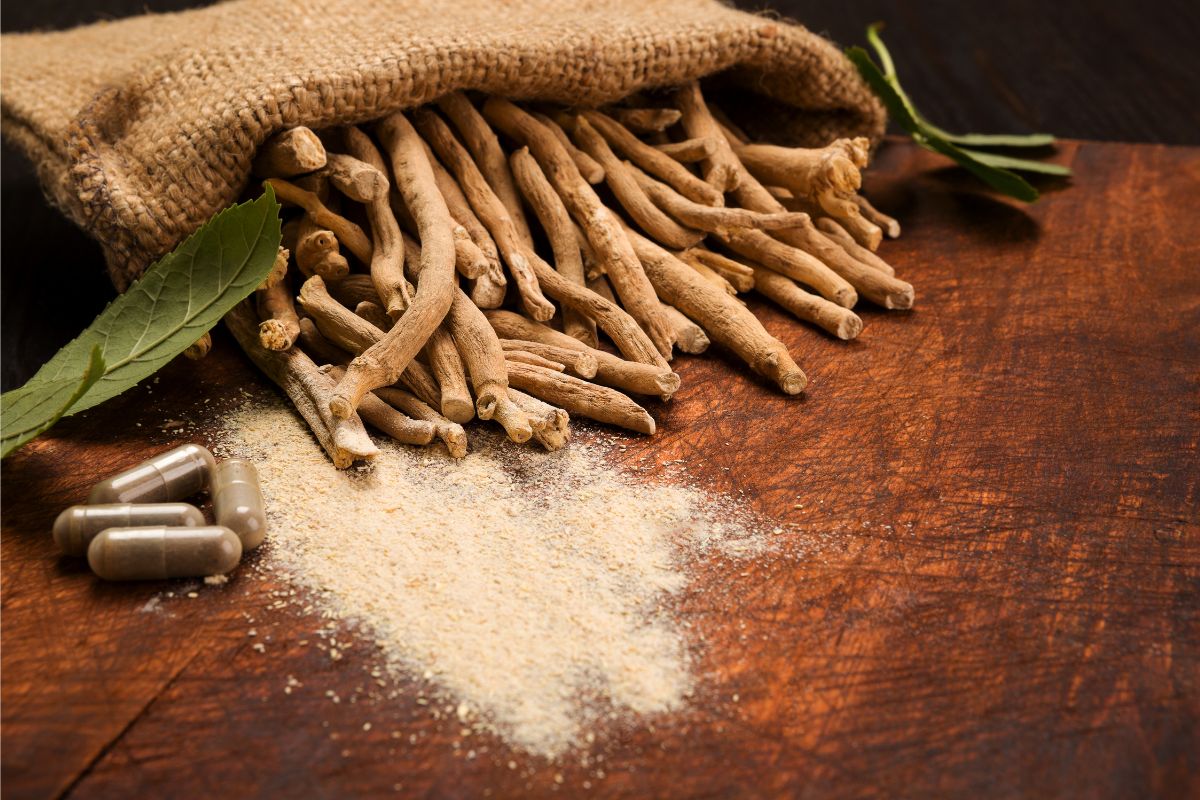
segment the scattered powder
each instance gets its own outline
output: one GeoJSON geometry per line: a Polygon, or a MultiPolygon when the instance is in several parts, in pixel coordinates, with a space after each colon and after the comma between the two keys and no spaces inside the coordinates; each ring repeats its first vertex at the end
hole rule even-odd
{"type": "Polygon", "coordinates": [[[452,461],[441,447],[421,449],[380,441],[381,455],[368,467],[337,471],[291,410],[275,402],[247,406],[232,416],[222,450],[255,458],[273,525],[264,554],[267,569],[308,590],[318,610],[344,624],[328,643],[330,658],[340,658],[349,629],[379,646],[392,676],[423,676],[450,696],[458,721],[494,730],[513,745],[551,758],[592,737],[589,729],[610,718],[629,720],[679,709],[694,689],[686,628],[671,612],[672,599],[687,585],[688,564],[713,551],[741,556],[762,550],[763,540],[729,503],[685,486],[659,484],[607,462],[615,446],[597,437],[553,453],[511,444],[483,429],[471,430],[473,452],[461,461],[452,461]]]}

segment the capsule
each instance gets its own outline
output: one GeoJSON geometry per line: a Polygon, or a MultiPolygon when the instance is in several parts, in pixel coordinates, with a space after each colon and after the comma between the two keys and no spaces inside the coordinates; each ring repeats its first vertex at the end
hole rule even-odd
{"type": "Polygon", "coordinates": [[[267,523],[257,471],[251,462],[241,459],[227,459],[218,463],[213,474],[212,488],[213,510],[216,524],[232,529],[240,538],[244,552],[251,550],[261,545],[266,533],[267,523]]]}
{"type": "Polygon", "coordinates": [[[237,566],[242,552],[241,541],[230,529],[219,526],[185,527],[160,527],[150,528],[111,528],[100,533],[92,540],[87,552],[89,565],[94,573],[105,580],[119,581],[132,580],[153,580],[190,577],[197,578],[227,573],[237,566]]]}
{"type": "Polygon", "coordinates": [[[177,501],[189,497],[210,485],[215,459],[207,449],[197,444],[187,444],[161,454],[128,470],[99,483],[92,489],[87,499],[88,505],[124,503],[153,503],[177,501]]]}
{"type": "Polygon", "coordinates": [[[198,508],[188,503],[168,503],[136,504],[127,503],[99,505],[77,505],[68,508],[57,517],[53,527],[54,540],[64,554],[72,556],[86,556],[90,542],[101,532],[110,528],[165,526],[170,527],[193,527],[205,525],[205,518],[198,508]]]}

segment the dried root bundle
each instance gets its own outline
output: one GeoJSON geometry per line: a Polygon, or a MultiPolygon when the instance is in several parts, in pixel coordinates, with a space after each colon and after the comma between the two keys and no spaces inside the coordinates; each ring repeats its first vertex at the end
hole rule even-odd
{"type": "Polygon", "coordinates": [[[681,385],[668,363],[674,351],[702,353],[715,341],[791,396],[804,390],[808,380],[783,343],[768,332],[739,295],[755,292],[838,339],[854,339],[864,325],[853,309],[862,298],[888,310],[912,307],[914,291],[875,251],[884,236],[898,236],[900,225],[858,194],[870,151],[864,139],[840,139],[816,150],[750,142],[691,82],[669,95],[665,106],[586,109],[520,105],[497,96],[474,100],[459,92],[369,125],[321,132],[292,128],[264,143],[253,167],[290,211],[279,259],[254,299],[231,312],[226,323],[250,358],[288,394],[339,468],[376,453],[362,422],[400,442],[420,446],[439,440],[456,459],[467,453],[466,423],[476,418],[499,425],[513,442],[535,441],[551,451],[568,443],[572,415],[652,435],[655,419],[630,396],[670,399],[681,385]]]}

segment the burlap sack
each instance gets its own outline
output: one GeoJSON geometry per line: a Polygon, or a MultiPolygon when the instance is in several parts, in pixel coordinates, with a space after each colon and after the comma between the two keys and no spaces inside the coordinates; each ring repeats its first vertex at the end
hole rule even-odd
{"type": "Polygon", "coordinates": [[[233,0],[195,11],[139,17],[54,33],[3,36],[0,94],[4,135],[30,155],[50,200],[103,244],[113,282],[122,289],[146,267],[244,191],[255,149],[273,133],[300,123],[313,128],[364,121],[427,102],[454,89],[475,89],[516,98],[589,105],[615,101],[639,89],[668,86],[715,73],[764,97],[764,112],[791,107],[780,116],[793,139],[822,143],[837,135],[881,135],[884,116],[878,104],[834,45],[801,27],[732,10],[712,0],[352,0],[233,0]]]}

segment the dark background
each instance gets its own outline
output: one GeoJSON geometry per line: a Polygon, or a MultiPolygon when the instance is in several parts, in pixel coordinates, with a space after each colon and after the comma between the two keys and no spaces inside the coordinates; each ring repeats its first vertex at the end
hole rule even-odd
{"type": "MultiPolygon", "coordinates": [[[[992,132],[1050,131],[1059,137],[1200,145],[1200,17],[1195,0],[1152,2],[1087,2],[1083,0],[999,0],[989,3],[942,0],[775,0],[736,3],[747,10],[769,10],[802,22],[844,44],[862,43],[864,26],[875,20],[886,22],[885,34],[903,83],[924,113],[936,123],[953,130],[992,132]]],[[[46,204],[32,172],[19,153],[4,145],[0,167],[3,200],[0,209],[0,337],[3,389],[19,385],[106,304],[113,296],[98,246],[46,204]]],[[[0,21],[3,32],[54,29],[148,11],[170,11],[203,4],[184,0],[63,0],[5,5],[0,21]]]]}

